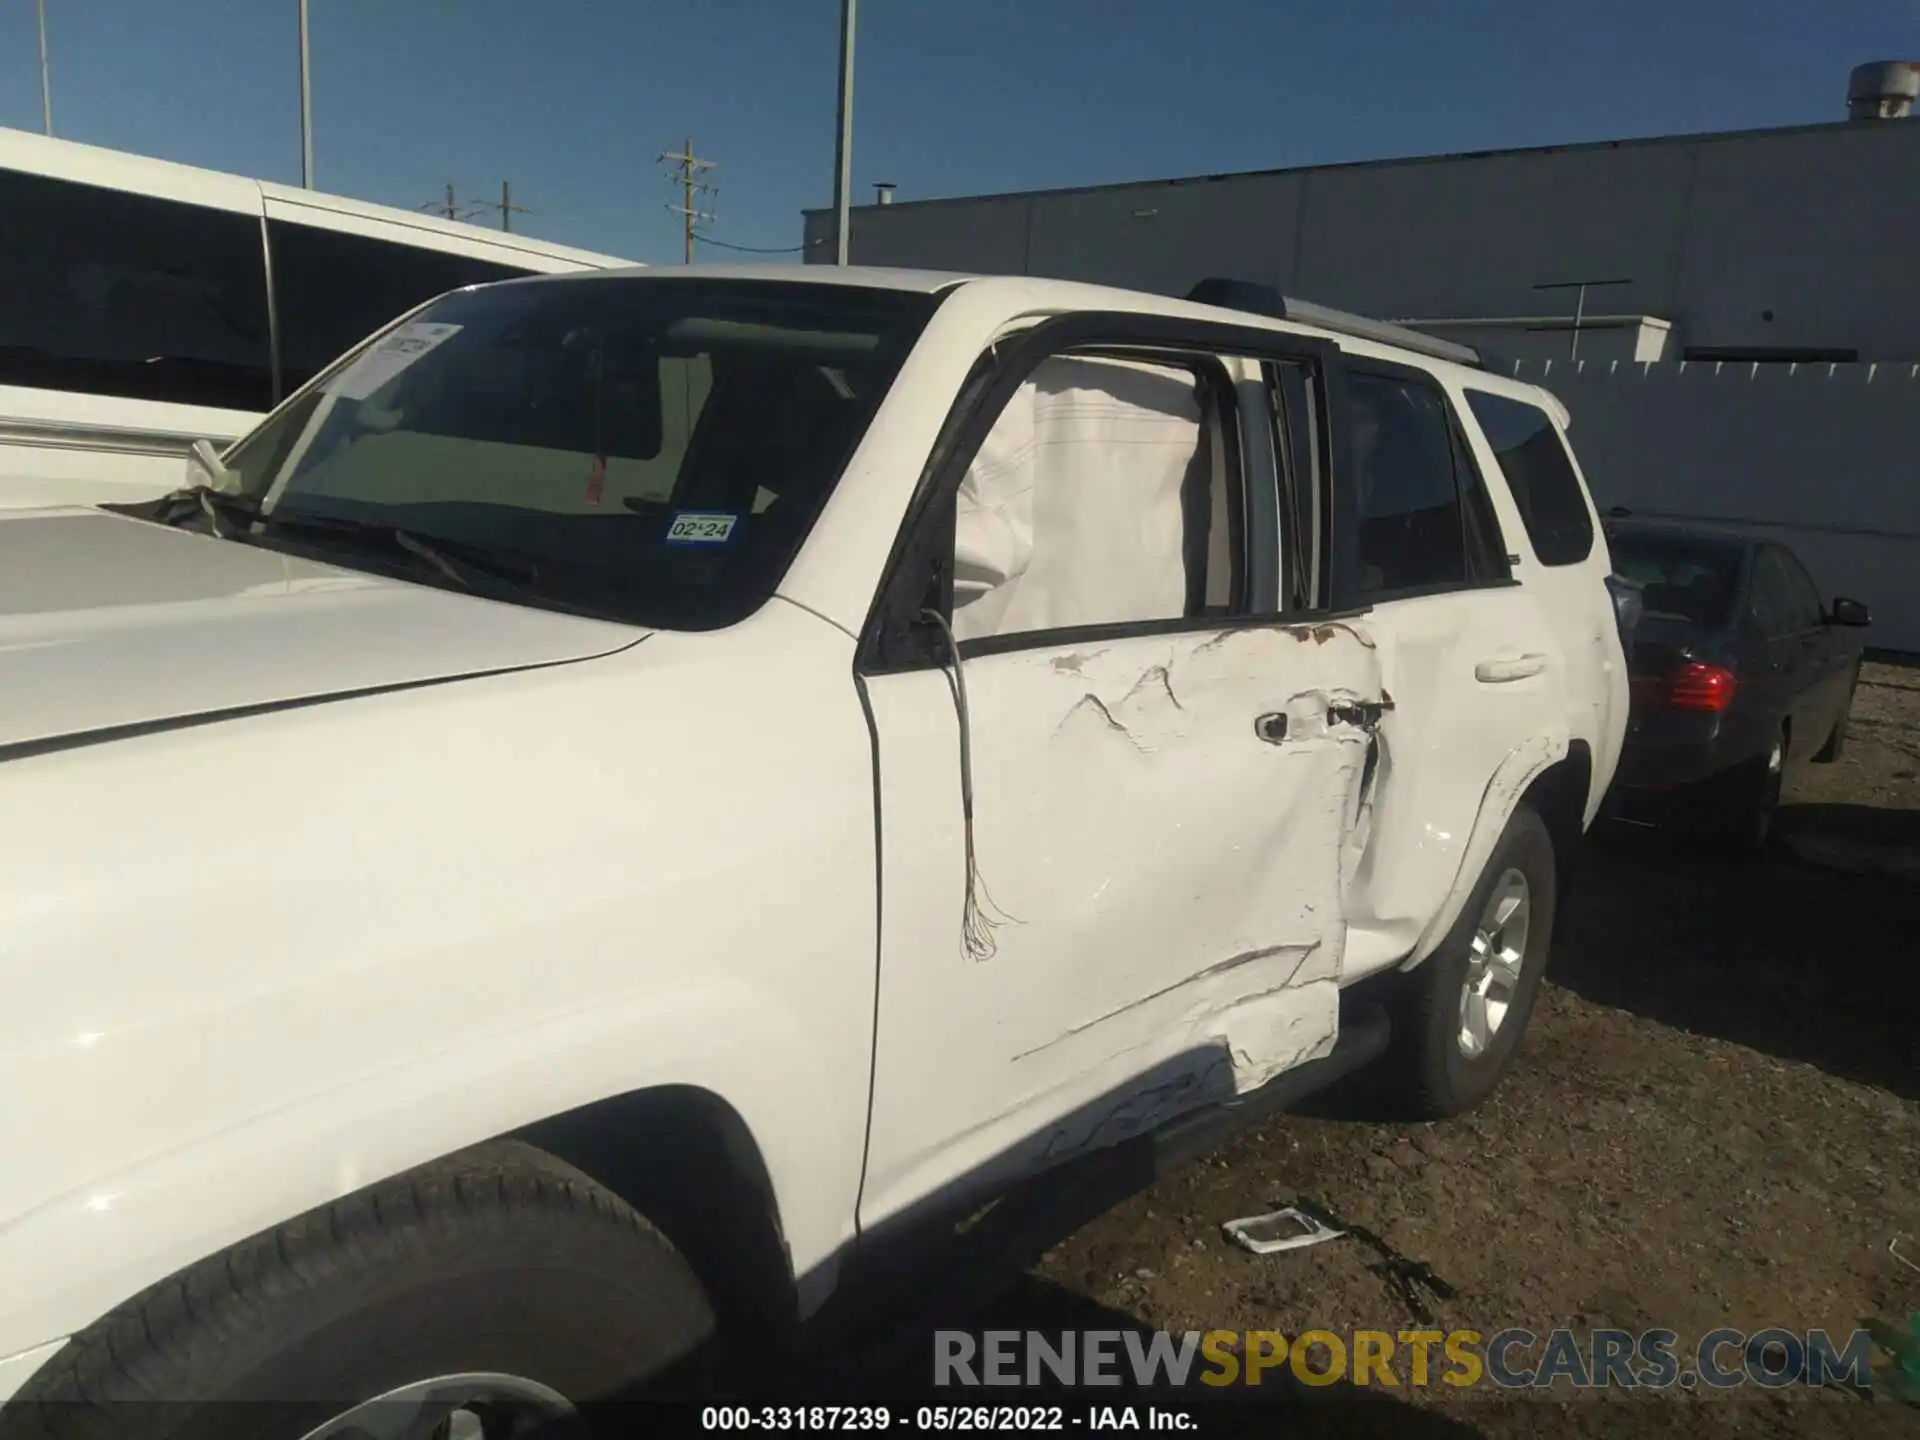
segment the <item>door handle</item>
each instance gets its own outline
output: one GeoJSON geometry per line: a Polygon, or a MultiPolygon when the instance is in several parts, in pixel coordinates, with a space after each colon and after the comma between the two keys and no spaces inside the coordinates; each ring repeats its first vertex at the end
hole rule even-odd
{"type": "Polygon", "coordinates": [[[1474,674],[1477,681],[1488,684],[1509,683],[1541,674],[1547,666],[1547,657],[1535,653],[1517,656],[1489,658],[1481,661],[1475,667],[1474,674]]]}

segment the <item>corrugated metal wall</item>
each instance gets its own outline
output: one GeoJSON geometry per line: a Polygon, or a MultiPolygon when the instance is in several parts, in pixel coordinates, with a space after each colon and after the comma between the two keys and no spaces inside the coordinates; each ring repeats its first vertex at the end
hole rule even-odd
{"type": "Polygon", "coordinates": [[[1581,363],[1520,362],[1512,367],[1517,378],[1548,387],[1565,402],[1573,418],[1570,435],[1600,507],[1623,505],[1639,513],[1700,519],[1770,533],[1792,543],[1826,592],[1865,600],[1875,611],[1870,646],[1920,653],[1920,366],[1581,363]]]}
{"type": "MultiPolygon", "coordinates": [[[[1389,318],[1570,313],[1574,296],[1532,288],[1570,280],[1627,279],[1631,284],[1591,292],[1587,310],[1656,315],[1676,322],[1675,347],[1787,345],[1857,349],[1860,359],[1920,359],[1920,268],[1911,259],[1920,229],[1920,119],[1661,141],[1333,167],[1088,190],[857,208],[852,219],[852,255],[858,263],[1049,275],[1179,294],[1208,274],[1270,282],[1304,298],[1389,318]]],[[[831,215],[808,214],[809,241],[831,236],[831,215]]],[[[822,259],[828,247],[810,243],[809,258],[822,259]]]]}

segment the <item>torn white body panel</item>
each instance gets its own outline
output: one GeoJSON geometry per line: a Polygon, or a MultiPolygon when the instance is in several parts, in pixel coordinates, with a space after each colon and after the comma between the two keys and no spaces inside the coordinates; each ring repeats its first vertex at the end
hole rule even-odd
{"type": "Polygon", "coordinates": [[[1014,394],[976,455],[960,487],[956,511],[953,631],[960,638],[1182,616],[1188,598],[1182,496],[1202,443],[1201,417],[1191,373],[1162,366],[1066,357],[1047,360],[1014,394]]]}
{"type": "Polygon", "coordinates": [[[1380,646],[1383,684],[1395,703],[1383,720],[1368,844],[1352,870],[1345,898],[1351,928],[1343,978],[1348,982],[1395,964],[1423,959],[1446,931],[1433,925],[1434,916],[1461,902],[1479,875],[1468,855],[1470,840],[1488,826],[1496,838],[1524,789],[1500,790],[1488,784],[1518,750],[1543,743],[1564,756],[1568,737],[1565,679],[1553,639],[1533,604],[1518,587],[1495,587],[1382,603],[1366,619],[1380,646]]]}
{"type": "Polygon", "coordinates": [[[1333,1046],[1343,945],[1342,846],[1368,744],[1351,702],[1380,698],[1376,652],[1353,628],[1325,626],[1247,628],[1024,650],[968,659],[979,911],[990,927],[991,953],[979,959],[964,946],[965,840],[958,810],[958,730],[948,676],[932,672],[875,678],[868,686],[880,740],[883,850],[882,965],[874,1113],[862,1218],[868,1224],[963,1177],[978,1186],[1151,1127],[1191,1107],[1248,1090],[1333,1046]],[[1262,739],[1256,721],[1285,714],[1285,739],[1262,739]]]}

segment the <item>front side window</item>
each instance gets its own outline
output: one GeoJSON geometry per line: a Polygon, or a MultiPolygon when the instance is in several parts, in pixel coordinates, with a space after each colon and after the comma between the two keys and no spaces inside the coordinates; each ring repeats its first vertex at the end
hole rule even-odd
{"type": "Polygon", "coordinates": [[[953,632],[963,642],[1102,626],[1153,624],[1245,613],[1240,490],[1224,378],[1181,359],[1128,359],[1062,354],[1044,360],[1010,398],[966,470],[954,505],[953,632]]]}
{"type": "Polygon", "coordinates": [[[1792,551],[1776,550],[1792,599],[1792,610],[1796,630],[1805,631],[1818,628],[1825,623],[1826,607],[1818,588],[1796,555],[1792,551]]]}
{"type": "Polygon", "coordinates": [[[1752,608],[1763,634],[1769,638],[1776,639],[1791,635],[1800,628],[1796,620],[1794,598],[1787,576],[1776,551],[1763,548],[1756,557],[1752,591],[1752,608]]]}
{"type": "Polygon", "coordinates": [[[257,538],[374,557],[432,580],[441,567],[421,555],[422,542],[467,579],[501,584],[504,597],[575,606],[662,628],[707,629],[736,622],[760,606],[780,581],[938,297],[823,284],[598,277],[527,281],[454,293],[364,347],[224,457],[245,495],[264,510],[257,538]]]}
{"type": "Polygon", "coordinates": [[[266,284],[259,220],[245,214],[0,169],[0,384],[228,409],[264,411],[273,403],[266,284]]]}

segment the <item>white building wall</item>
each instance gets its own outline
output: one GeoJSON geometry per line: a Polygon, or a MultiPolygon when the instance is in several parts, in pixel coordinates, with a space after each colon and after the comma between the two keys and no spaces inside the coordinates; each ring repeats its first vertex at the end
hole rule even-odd
{"type": "MultiPolygon", "coordinates": [[[[1052,275],[1178,294],[1210,274],[1272,283],[1303,298],[1379,316],[1523,316],[1572,312],[1574,293],[1533,288],[1565,281],[1623,279],[1632,283],[1589,292],[1587,311],[1660,316],[1675,323],[1674,346],[1788,346],[1855,349],[1862,360],[1920,360],[1920,265],[1912,260],[1920,230],[1920,118],[1341,166],[1032,194],[860,207],[852,218],[852,256],[861,263],[1052,275]]],[[[830,235],[830,215],[810,213],[808,238],[830,235]]],[[[809,258],[830,258],[828,247],[814,243],[809,258]]]]}
{"type": "Polygon", "coordinates": [[[1877,648],[1920,653],[1920,365],[1771,365],[1544,361],[1511,366],[1516,377],[1552,389],[1572,413],[1570,436],[1597,503],[1643,514],[1715,523],[1775,535],[1795,547],[1828,597],[1843,595],[1868,602],[1875,617],[1867,642],[1877,648]]]}

